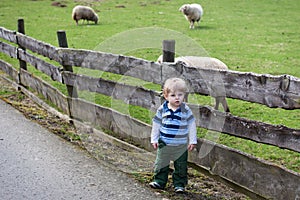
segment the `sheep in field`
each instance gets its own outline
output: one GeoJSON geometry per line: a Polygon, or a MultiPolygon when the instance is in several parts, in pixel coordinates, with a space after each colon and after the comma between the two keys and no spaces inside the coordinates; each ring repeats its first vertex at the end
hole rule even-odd
{"type": "MultiPolygon", "coordinates": [[[[175,63],[179,63],[179,62],[184,64],[187,66],[198,68],[207,69],[227,70],[229,70],[228,69],[227,65],[218,59],[216,58],[209,57],[189,56],[183,56],[179,57],[176,57],[175,59],[175,63]]],[[[215,103],[215,109],[218,110],[219,106],[220,102],[221,103],[223,107],[225,112],[230,112],[229,107],[226,100],[225,96],[218,96],[216,97],[215,98],[216,102],[215,103]]],[[[162,63],[163,61],[163,57],[161,54],[157,60],[158,63],[162,63]]]]}
{"type": "Polygon", "coordinates": [[[78,25],[78,21],[82,19],[82,20],[93,21],[94,21],[96,25],[98,22],[98,16],[93,9],[87,6],[86,6],[79,5],[74,7],[72,13],[72,17],[76,22],[77,26],[78,25]]]}
{"type": "Polygon", "coordinates": [[[186,19],[189,21],[190,25],[190,29],[194,29],[194,24],[196,21],[199,25],[199,21],[200,21],[203,14],[203,9],[201,5],[199,4],[183,4],[179,9],[179,11],[183,13],[186,19]]]}

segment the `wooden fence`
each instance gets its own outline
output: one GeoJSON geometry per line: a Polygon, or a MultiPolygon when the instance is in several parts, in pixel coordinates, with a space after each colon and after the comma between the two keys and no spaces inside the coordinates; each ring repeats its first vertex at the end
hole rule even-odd
{"type": "MultiPolygon", "coordinates": [[[[60,91],[41,79],[28,72],[22,63],[20,69],[16,70],[10,63],[0,59],[0,69],[6,73],[17,83],[32,89],[54,104],[63,112],[74,118],[79,119],[112,131],[119,136],[129,138],[136,144],[143,146],[147,150],[152,151],[150,140],[151,126],[129,116],[85,100],[77,98],[77,90],[85,90],[103,94],[123,101],[128,104],[139,106],[154,111],[161,103],[159,92],[140,87],[105,79],[92,77],[72,72],[72,66],[112,72],[116,74],[129,76],[160,85],[169,77],[180,76],[187,80],[194,93],[208,95],[218,95],[221,87],[223,95],[227,97],[262,104],[272,108],[281,108],[289,110],[300,108],[300,79],[289,75],[275,76],[264,74],[244,73],[233,71],[219,71],[193,68],[178,64],[161,64],[136,58],[94,51],[73,49],[67,48],[67,43],[61,44],[57,47],[24,35],[21,30],[13,31],[0,27],[0,52],[32,66],[47,75],[53,80],[65,84],[68,88],[68,96],[64,95],[60,91]],[[52,62],[46,62],[41,56],[48,58],[52,62]],[[58,62],[59,66],[52,65],[53,61],[58,62]]],[[[199,138],[197,147],[197,151],[192,152],[188,160],[198,168],[217,178],[239,186],[256,198],[281,199],[300,199],[300,174],[285,168],[252,156],[237,150],[199,138]],[[204,155],[203,150],[208,150],[204,155]]],[[[300,152],[300,130],[250,120],[215,110],[208,106],[189,104],[197,120],[197,126],[261,143],[272,145],[298,152],[300,152]]],[[[61,37],[62,32],[60,30],[57,37],[61,37]]]]}

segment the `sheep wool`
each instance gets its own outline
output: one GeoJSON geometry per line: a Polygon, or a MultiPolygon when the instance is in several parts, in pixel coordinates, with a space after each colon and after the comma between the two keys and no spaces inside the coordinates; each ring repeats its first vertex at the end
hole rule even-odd
{"type": "MultiPolygon", "coordinates": [[[[175,63],[181,62],[188,66],[190,66],[198,68],[213,69],[226,70],[228,69],[227,65],[218,59],[217,58],[209,57],[190,56],[181,56],[175,58],[175,63]]],[[[163,63],[163,55],[160,55],[157,60],[156,62],[161,63],[163,63]]]]}
{"type": "Polygon", "coordinates": [[[175,58],[175,62],[182,62],[186,64],[188,66],[190,66],[198,68],[211,69],[226,70],[228,69],[227,65],[218,59],[217,58],[209,57],[188,56],[181,56],[183,57],[179,57],[175,58]]]}
{"type": "MultiPolygon", "coordinates": [[[[181,56],[175,58],[175,62],[173,63],[182,63],[187,66],[190,67],[200,68],[205,69],[224,70],[228,70],[228,69],[227,65],[218,59],[217,58],[209,57],[189,56],[181,56]]],[[[225,96],[226,92],[222,90],[221,90],[217,92],[221,93],[223,95],[214,95],[216,100],[214,109],[218,110],[219,106],[219,104],[222,104],[224,111],[229,112],[230,112],[230,110],[225,96]]],[[[163,63],[163,55],[160,55],[157,60],[158,63],[163,63]]]]}
{"type": "Polygon", "coordinates": [[[183,13],[186,19],[189,21],[190,25],[190,29],[194,29],[194,24],[195,22],[199,23],[203,14],[203,9],[201,5],[199,4],[183,4],[179,9],[179,11],[183,13]]]}
{"type": "Polygon", "coordinates": [[[78,25],[78,21],[81,20],[93,21],[94,21],[96,25],[98,22],[98,16],[93,9],[87,6],[78,5],[73,8],[72,15],[73,20],[75,20],[77,25],[78,25]]]}

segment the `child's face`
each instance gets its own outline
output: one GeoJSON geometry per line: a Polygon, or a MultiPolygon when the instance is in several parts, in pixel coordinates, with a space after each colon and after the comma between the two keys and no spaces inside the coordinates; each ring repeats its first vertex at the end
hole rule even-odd
{"type": "Polygon", "coordinates": [[[165,94],[165,99],[169,102],[169,106],[174,109],[176,109],[180,106],[184,99],[185,93],[180,91],[173,91],[169,92],[166,96],[165,94]]]}

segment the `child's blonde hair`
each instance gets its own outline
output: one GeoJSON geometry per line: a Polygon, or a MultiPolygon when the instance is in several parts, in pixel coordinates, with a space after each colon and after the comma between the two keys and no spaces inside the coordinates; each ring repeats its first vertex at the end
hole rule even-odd
{"type": "Polygon", "coordinates": [[[186,83],[183,79],[179,78],[170,78],[166,80],[163,88],[163,95],[166,96],[171,92],[174,92],[179,91],[185,93],[187,92],[187,88],[186,83]]]}

